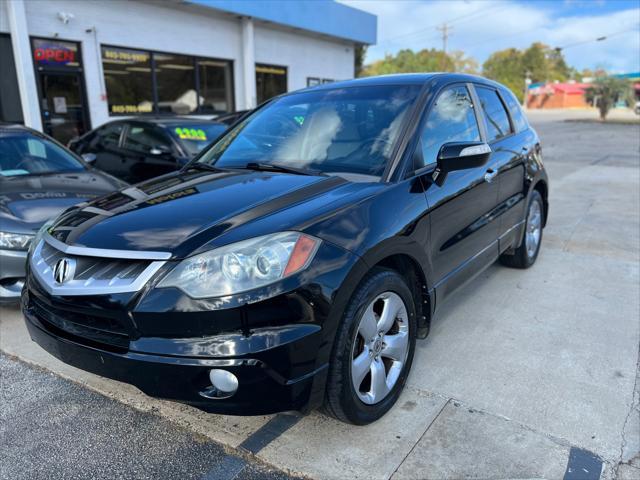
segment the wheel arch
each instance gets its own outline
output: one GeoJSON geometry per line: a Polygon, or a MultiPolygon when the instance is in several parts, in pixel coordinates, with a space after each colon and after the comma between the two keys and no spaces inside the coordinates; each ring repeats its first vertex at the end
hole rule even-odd
{"type": "Polygon", "coordinates": [[[432,309],[433,303],[427,278],[423,269],[417,260],[407,253],[396,253],[387,256],[379,260],[371,269],[378,268],[386,268],[394,271],[404,278],[413,295],[418,318],[418,338],[424,338],[428,335],[432,314],[432,309]]]}
{"type": "Polygon", "coordinates": [[[545,227],[547,222],[549,205],[548,202],[548,186],[546,180],[540,179],[533,185],[532,192],[534,190],[539,192],[543,200],[544,215],[543,222],[543,227],[545,227]]]}

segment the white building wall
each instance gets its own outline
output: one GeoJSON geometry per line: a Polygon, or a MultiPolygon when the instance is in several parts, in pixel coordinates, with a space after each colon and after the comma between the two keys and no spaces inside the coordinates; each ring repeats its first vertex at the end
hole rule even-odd
{"type": "Polygon", "coordinates": [[[9,30],[8,15],[8,6],[6,1],[0,1],[0,33],[9,33],[10,29],[9,30]]]}
{"type": "Polygon", "coordinates": [[[274,27],[256,24],[255,31],[255,56],[256,62],[288,67],[288,91],[296,90],[307,86],[307,77],[312,77],[336,80],[346,80],[354,77],[354,49],[353,44],[301,33],[288,31],[274,27]]]}
{"type": "MultiPolygon", "coordinates": [[[[26,1],[25,5],[29,35],[81,42],[84,75],[91,126],[94,128],[110,120],[102,70],[100,44],[232,60],[233,66],[235,104],[237,109],[246,109],[243,67],[242,23],[240,18],[200,6],[172,3],[164,5],[153,1],[112,0],[108,1],[84,0],[26,1]],[[70,14],[74,17],[65,25],[58,17],[59,13],[70,14]]],[[[337,80],[354,78],[354,44],[300,31],[254,21],[255,29],[255,62],[284,66],[288,68],[288,91],[307,87],[307,77],[327,78],[337,80]]],[[[9,32],[5,2],[0,0],[0,32],[9,32]]],[[[37,102],[37,92],[28,92],[32,102],[37,102]]],[[[248,80],[255,85],[255,73],[248,80]]],[[[32,67],[34,61],[30,60],[26,63],[32,67]]]]}

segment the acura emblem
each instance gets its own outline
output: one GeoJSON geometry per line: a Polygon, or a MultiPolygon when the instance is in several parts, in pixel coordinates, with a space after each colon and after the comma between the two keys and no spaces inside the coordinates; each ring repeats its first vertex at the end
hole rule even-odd
{"type": "Polygon", "coordinates": [[[70,259],[66,258],[61,258],[55,265],[53,273],[54,279],[58,284],[62,284],[73,277],[75,268],[75,260],[70,259]]]}

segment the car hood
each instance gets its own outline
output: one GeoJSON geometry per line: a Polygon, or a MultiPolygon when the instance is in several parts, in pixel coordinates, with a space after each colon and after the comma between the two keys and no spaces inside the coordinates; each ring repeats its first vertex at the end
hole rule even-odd
{"type": "Polygon", "coordinates": [[[348,203],[373,184],[353,183],[339,177],[310,176],[281,173],[234,170],[200,171],[190,170],[170,174],[121,190],[63,215],[49,232],[53,237],[70,245],[104,249],[170,252],[173,258],[182,258],[228,233],[243,228],[244,238],[271,232],[246,231],[246,226],[273,215],[273,225],[268,225],[273,232],[299,228],[301,220],[282,220],[287,215],[275,215],[293,207],[299,209],[301,204],[309,203],[307,221],[315,215],[348,203]]]}
{"type": "Polygon", "coordinates": [[[79,203],[95,199],[120,187],[122,183],[106,175],[96,172],[89,171],[73,173],[19,176],[0,178],[0,230],[18,233],[28,233],[37,229],[46,221],[57,216],[64,210],[79,203]]]}

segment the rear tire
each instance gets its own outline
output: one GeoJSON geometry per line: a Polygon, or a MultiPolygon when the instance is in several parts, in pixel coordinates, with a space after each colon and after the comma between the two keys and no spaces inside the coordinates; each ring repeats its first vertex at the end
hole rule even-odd
{"type": "Polygon", "coordinates": [[[414,354],[417,325],[415,304],[411,291],[402,276],[392,270],[377,268],[367,275],[355,291],[345,310],[342,321],[337,330],[327,382],[325,412],[343,422],[359,425],[366,425],[382,417],[396,402],[403,388],[410,370],[414,354]]]}
{"type": "Polygon", "coordinates": [[[539,253],[542,241],[544,212],[544,203],[541,195],[536,189],[532,193],[528,206],[525,227],[525,231],[520,245],[516,248],[513,254],[503,254],[500,258],[501,263],[509,267],[524,269],[528,268],[534,264],[539,253]]]}

